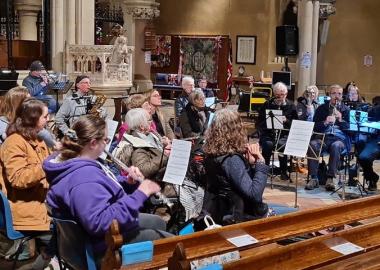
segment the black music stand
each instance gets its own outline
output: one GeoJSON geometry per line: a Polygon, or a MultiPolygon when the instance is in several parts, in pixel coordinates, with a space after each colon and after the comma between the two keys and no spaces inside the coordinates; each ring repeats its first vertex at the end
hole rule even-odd
{"type": "Polygon", "coordinates": [[[275,141],[276,141],[274,150],[272,151],[272,155],[271,159],[272,163],[271,168],[271,180],[270,178],[271,184],[271,189],[273,189],[273,184],[274,166],[274,156],[275,152],[279,152],[285,145],[285,144],[282,146],[278,148],[278,143],[280,139],[281,131],[282,129],[283,131],[283,124],[282,119],[281,119],[277,117],[281,115],[275,115],[271,109],[266,109],[266,119],[267,129],[276,131],[275,132],[275,141]],[[267,120],[270,119],[270,126],[268,126],[267,120]],[[280,130],[280,132],[277,131],[280,130]]]}
{"type": "Polygon", "coordinates": [[[65,94],[66,94],[69,89],[71,88],[74,83],[74,82],[67,81],[65,82],[60,82],[56,81],[52,83],[49,83],[48,86],[48,90],[46,94],[49,95],[54,95],[55,93],[57,106],[56,108],[56,112],[57,112],[59,108],[59,104],[58,102],[60,93],[65,94]]]}

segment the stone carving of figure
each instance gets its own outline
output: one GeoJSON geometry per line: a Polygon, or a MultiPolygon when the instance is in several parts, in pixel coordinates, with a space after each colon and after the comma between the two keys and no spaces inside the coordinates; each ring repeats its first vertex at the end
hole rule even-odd
{"type": "Polygon", "coordinates": [[[128,42],[127,38],[124,34],[124,31],[122,26],[118,24],[117,24],[112,28],[112,32],[116,38],[112,39],[114,40],[114,45],[112,53],[110,60],[110,64],[119,64],[124,63],[125,60],[128,52],[127,44],[128,42]]]}

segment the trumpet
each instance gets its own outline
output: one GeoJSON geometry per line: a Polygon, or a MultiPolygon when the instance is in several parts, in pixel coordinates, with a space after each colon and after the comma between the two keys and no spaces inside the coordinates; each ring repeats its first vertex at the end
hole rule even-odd
{"type": "MultiPolygon", "coordinates": [[[[104,149],[105,154],[110,158],[112,162],[122,170],[130,174],[131,170],[129,167],[120,160],[112,155],[108,150],[104,149]]],[[[170,208],[172,208],[173,204],[170,200],[170,199],[160,192],[157,192],[155,195],[157,196],[159,200],[160,200],[170,208]]],[[[140,179],[134,179],[136,180],[141,183],[141,182],[145,180],[142,178],[138,178],[140,179]]]]}

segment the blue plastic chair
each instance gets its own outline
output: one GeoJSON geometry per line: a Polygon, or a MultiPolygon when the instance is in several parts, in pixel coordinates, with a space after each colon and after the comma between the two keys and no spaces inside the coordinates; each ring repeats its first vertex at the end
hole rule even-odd
{"type": "Polygon", "coordinates": [[[60,270],[64,269],[83,270],[85,269],[90,270],[96,270],[96,264],[93,253],[92,247],[87,234],[81,226],[73,220],[63,219],[53,217],[54,231],[56,235],[57,247],[57,257],[59,262],[60,270]]]}
{"type": "Polygon", "coordinates": [[[35,236],[35,234],[25,234],[21,232],[14,229],[11,211],[8,199],[4,194],[4,193],[0,191],[0,232],[9,239],[14,241],[21,239],[21,242],[17,248],[15,253],[10,256],[13,257],[13,264],[12,269],[15,269],[18,257],[23,250],[24,244],[35,236]]]}

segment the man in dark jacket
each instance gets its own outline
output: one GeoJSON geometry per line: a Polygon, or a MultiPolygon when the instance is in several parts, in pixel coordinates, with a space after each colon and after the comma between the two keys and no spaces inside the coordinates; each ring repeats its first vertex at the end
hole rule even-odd
{"type": "MultiPolygon", "coordinates": [[[[349,108],[342,103],[343,88],[339,85],[335,84],[330,86],[328,90],[331,98],[329,102],[319,106],[316,111],[313,119],[315,123],[314,130],[316,132],[325,134],[324,144],[322,146],[322,150],[329,152],[329,160],[327,173],[326,190],[331,191],[335,190],[333,179],[336,175],[339,166],[341,154],[345,151],[348,153],[350,151],[351,145],[349,136],[345,133],[349,128],[349,108]]],[[[318,160],[308,159],[308,167],[311,178],[305,187],[305,189],[311,190],[319,186],[317,175],[318,167],[318,160]]],[[[319,152],[321,145],[321,139],[313,139],[310,144],[315,153],[319,152]]],[[[309,150],[308,156],[312,155],[312,151],[309,150]]]]}
{"type": "MultiPolygon", "coordinates": [[[[265,162],[268,166],[270,163],[270,159],[275,147],[275,142],[276,138],[274,129],[268,129],[266,124],[267,110],[282,110],[282,116],[277,116],[278,119],[274,119],[274,121],[282,120],[283,122],[284,129],[290,129],[291,124],[293,119],[298,119],[295,105],[291,101],[286,98],[288,91],[286,85],[281,82],[277,82],[273,87],[274,98],[264,103],[259,113],[258,122],[258,128],[260,135],[260,144],[262,147],[262,151],[265,162]]],[[[287,173],[287,156],[279,156],[281,175],[281,180],[289,180],[289,177],[287,173]]],[[[288,132],[282,131],[281,136],[279,140],[278,147],[282,146],[286,143],[288,132]]]]}
{"type": "Polygon", "coordinates": [[[48,104],[49,113],[56,112],[58,104],[54,98],[50,95],[46,95],[48,88],[48,77],[43,73],[44,67],[41,62],[37,60],[32,62],[30,66],[30,72],[28,76],[23,79],[22,85],[27,88],[31,96],[43,101],[48,104]]]}

